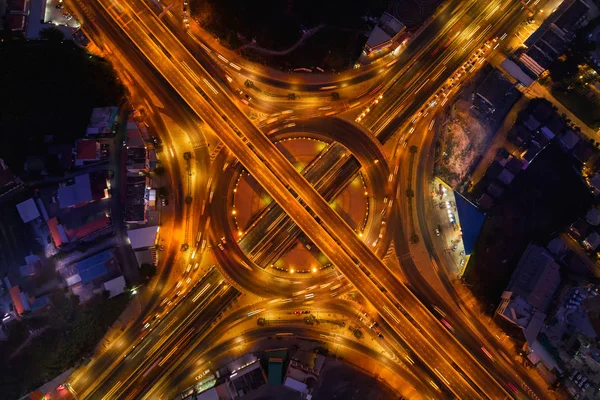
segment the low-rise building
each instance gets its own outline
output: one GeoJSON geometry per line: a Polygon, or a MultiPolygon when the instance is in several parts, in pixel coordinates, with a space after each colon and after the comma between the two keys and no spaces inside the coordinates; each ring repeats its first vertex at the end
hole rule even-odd
{"type": "Polygon", "coordinates": [[[75,164],[77,166],[83,166],[84,164],[100,160],[100,144],[98,141],[89,139],[80,139],[76,141],[75,164]]]}
{"type": "Polygon", "coordinates": [[[518,264],[505,291],[501,297],[502,301],[496,311],[496,317],[520,329],[523,339],[530,344],[534,342],[543,326],[547,310],[561,282],[559,271],[559,266],[551,255],[542,247],[530,244],[525,251],[518,264]]]}
{"type": "Polygon", "coordinates": [[[114,125],[118,112],[118,107],[97,107],[92,110],[92,114],[86,131],[86,136],[98,136],[110,134],[112,133],[114,125]]]}
{"type": "MultiPolygon", "coordinates": [[[[382,15],[377,24],[369,36],[362,53],[368,57],[374,57],[388,50],[395,44],[397,44],[399,39],[406,29],[405,25],[396,17],[393,14],[393,12],[387,11],[382,15]]],[[[393,10],[392,6],[390,6],[390,10],[393,10]]]]}

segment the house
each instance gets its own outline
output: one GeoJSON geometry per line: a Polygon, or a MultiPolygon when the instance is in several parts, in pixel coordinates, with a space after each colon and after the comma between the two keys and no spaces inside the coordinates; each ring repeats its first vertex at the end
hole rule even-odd
{"type": "Polygon", "coordinates": [[[506,58],[500,65],[503,70],[509,75],[513,77],[516,80],[522,85],[527,87],[531,85],[535,81],[530,75],[526,73],[522,67],[510,58],[506,58]]]}
{"type": "Polygon", "coordinates": [[[594,226],[598,226],[600,223],[600,209],[596,208],[591,208],[586,214],[586,220],[590,225],[594,226]]]}
{"type": "Polygon", "coordinates": [[[47,149],[47,168],[50,175],[55,176],[62,176],[64,172],[68,170],[72,167],[73,161],[73,146],[68,144],[50,144],[47,149]]]}
{"type": "Polygon", "coordinates": [[[97,140],[84,139],[80,139],[76,141],[76,147],[75,162],[76,166],[82,166],[87,163],[100,160],[100,144],[97,140]]]}
{"type": "Polygon", "coordinates": [[[600,244],[600,236],[596,231],[592,231],[582,242],[583,246],[588,250],[590,251],[594,251],[600,244]]]}
{"type": "Polygon", "coordinates": [[[155,245],[157,232],[158,232],[158,226],[151,226],[137,229],[129,230],[127,232],[130,241],[131,247],[135,250],[151,247],[155,245]]]}
{"type": "Polygon", "coordinates": [[[25,293],[21,292],[20,288],[17,284],[17,286],[10,287],[9,292],[17,316],[21,316],[25,312],[31,310],[27,296],[25,293]]]}
{"type": "Polygon", "coordinates": [[[109,291],[109,298],[111,298],[124,293],[126,286],[125,278],[122,275],[110,280],[103,283],[104,290],[109,291]]]}
{"type": "Polygon", "coordinates": [[[392,2],[389,11],[384,13],[369,36],[362,52],[367,56],[372,56],[389,49],[400,37],[406,28],[393,13],[394,7],[392,2]]]}
{"type": "Polygon", "coordinates": [[[6,25],[9,30],[14,32],[18,32],[25,31],[30,10],[29,9],[29,2],[26,0],[12,0],[8,5],[7,9],[6,20],[6,25]]]}
{"type": "Polygon", "coordinates": [[[593,145],[587,141],[583,140],[578,142],[573,149],[573,155],[578,161],[584,165],[590,162],[593,156],[597,153],[597,149],[593,145]]]}
{"type": "Polygon", "coordinates": [[[517,158],[513,157],[507,164],[506,167],[512,174],[517,175],[523,168],[524,163],[522,161],[517,158]]]}
{"type": "Polygon", "coordinates": [[[73,184],[59,187],[58,192],[58,196],[60,208],[76,207],[84,205],[93,200],[89,174],[84,174],[82,175],[75,176],[73,184]]]}
{"type": "Polygon", "coordinates": [[[552,140],[555,136],[555,135],[547,126],[543,126],[540,131],[540,133],[544,135],[549,141],[552,140]]]}
{"type": "Polygon", "coordinates": [[[521,331],[525,340],[530,344],[534,342],[543,326],[546,315],[545,313],[554,297],[554,295],[560,284],[559,266],[545,249],[539,246],[530,244],[525,251],[512,275],[509,284],[501,297],[501,302],[496,311],[496,316],[503,321],[518,327],[521,331]]]}
{"type": "Polygon", "coordinates": [[[147,183],[147,178],[143,176],[128,176],[125,181],[125,188],[124,193],[126,194],[124,212],[124,219],[126,223],[142,223],[146,222],[146,194],[148,190],[147,183]]]}
{"type": "Polygon", "coordinates": [[[569,234],[577,240],[581,240],[583,238],[588,236],[592,229],[589,223],[583,218],[580,218],[569,226],[569,234]]]}
{"type": "Polygon", "coordinates": [[[87,136],[103,135],[112,133],[112,131],[118,112],[118,107],[100,107],[92,109],[92,113],[86,132],[87,136]]]}
{"type": "Polygon", "coordinates": [[[554,237],[546,246],[546,247],[551,254],[555,257],[559,257],[567,251],[567,246],[565,242],[559,237],[554,237]]]}
{"type": "Polygon", "coordinates": [[[40,217],[39,211],[33,199],[30,198],[16,205],[17,210],[23,222],[27,223],[36,219],[40,217]]]}
{"type": "Polygon", "coordinates": [[[510,185],[510,183],[514,180],[515,176],[511,171],[506,168],[504,168],[500,174],[499,174],[497,179],[505,185],[510,185]]]}
{"type": "Polygon", "coordinates": [[[581,139],[579,135],[577,133],[570,129],[569,129],[559,136],[559,142],[561,146],[564,150],[569,151],[573,149],[581,139]]]}
{"type": "Polygon", "coordinates": [[[501,197],[504,192],[504,187],[500,184],[494,181],[489,185],[487,189],[487,193],[488,193],[495,198],[497,198],[501,197]]]}
{"type": "Polygon", "coordinates": [[[492,70],[478,87],[473,95],[473,106],[494,121],[501,121],[512,106],[516,101],[519,96],[519,92],[515,89],[510,81],[504,77],[500,71],[496,69],[492,70]]]}
{"type": "Polygon", "coordinates": [[[85,284],[91,283],[107,274],[110,266],[117,265],[112,250],[107,250],[102,252],[98,253],[69,266],[65,274],[65,280],[68,286],[72,286],[78,283],[85,284]]]}
{"type": "Polygon", "coordinates": [[[486,193],[483,193],[477,201],[478,206],[483,210],[486,211],[490,210],[493,206],[494,204],[494,200],[491,196],[486,193]]]}
{"type": "Polygon", "coordinates": [[[559,265],[555,262],[553,257],[542,247],[536,245],[530,244],[525,251],[511,277],[507,290],[517,295],[521,296],[530,304],[538,310],[546,311],[560,283],[559,265]]]}
{"type": "Polygon", "coordinates": [[[535,132],[540,128],[541,124],[532,114],[528,114],[528,115],[527,119],[523,122],[523,126],[524,126],[528,129],[533,132],[535,132]]]}
{"type": "Polygon", "coordinates": [[[509,135],[509,140],[514,143],[518,146],[523,146],[527,145],[530,141],[533,135],[532,131],[522,125],[518,125],[514,127],[509,135]]]}

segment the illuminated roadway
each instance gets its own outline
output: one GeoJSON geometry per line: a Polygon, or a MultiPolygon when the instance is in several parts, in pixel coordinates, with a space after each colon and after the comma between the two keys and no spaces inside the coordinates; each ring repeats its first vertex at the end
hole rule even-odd
{"type": "MultiPolygon", "coordinates": [[[[310,189],[305,188],[305,182],[300,181],[298,182],[294,182],[298,177],[289,171],[285,171],[285,162],[282,162],[277,155],[269,151],[269,147],[267,145],[261,144],[260,149],[262,153],[269,154],[266,156],[273,156],[273,161],[277,160],[276,161],[278,167],[284,167],[280,169],[283,171],[277,171],[279,175],[283,177],[282,180],[289,182],[293,186],[297,193],[301,193],[301,197],[305,200],[310,199],[308,202],[311,206],[316,208],[319,199],[315,200],[312,196],[314,196],[310,189]]],[[[347,257],[342,256],[337,258],[337,262],[335,262],[331,256],[332,251],[340,251],[341,249],[334,243],[324,243],[324,240],[317,240],[316,241],[314,237],[313,240],[317,245],[320,249],[321,248],[325,253],[328,248],[330,258],[347,275],[352,275],[352,269],[356,270],[356,268],[352,266],[352,260],[349,261],[347,257]],[[349,266],[343,270],[340,264],[349,266]]],[[[304,214],[301,210],[297,210],[296,209],[297,213],[290,212],[291,218],[299,219],[301,216],[304,220],[300,225],[306,233],[310,235],[309,231],[315,236],[320,235],[320,227],[312,225],[311,224],[308,219],[311,216],[304,214]],[[307,225],[312,229],[304,229],[307,225]]],[[[317,213],[321,218],[326,226],[329,225],[329,229],[335,230],[337,234],[340,231],[337,229],[343,225],[334,225],[336,224],[340,224],[340,222],[335,220],[335,217],[328,216],[327,210],[323,210],[323,205],[321,204],[317,213]],[[330,219],[334,222],[327,224],[326,221],[330,219]]],[[[355,258],[356,257],[363,260],[368,260],[362,263],[371,269],[373,265],[377,265],[376,261],[371,265],[372,256],[368,250],[363,249],[359,252],[358,249],[353,246],[349,246],[355,251],[355,258]],[[358,256],[356,253],[360,253],[358,256]]],[[[252,171],[254,176],[258,176],[256,172],[260,167],[253,165],[261,163],[255,159],[257,158],[251,156],[249,157],[239,157],[242,161],[247,167],[251,166],[250,170],[252,171]]],[[[219,125],[223,128],[223,132],[229,133],[229,139],[237,138],[237,136],[229,131],[229,127],[222,123],[217,116],[216,119],[214,116],[209,122],[207,118],[207,122],[212,126],[217,128],[219,125]]],[[[274,196],[272,192],[271,194],[279,203],[284,203],[283,201],[286,197],[285,193],[281,193],[281,188],[269,188],[269,182],[264,182],[264,177],[262,183],[265,188],[267,188],[270,192],[278,190],[277,196],[274,196]]],[[[376,293],[372,293],[372,296],[368,294],[365,296],[375,303],[380,306],[382,305],[389,304],[383,296],[377,296],[376,293]],[[376,299],[378,297],[382,297],[381,303],[377,302],[376,299]]],[[[252,132],[252,129],[246,129],[248,127],[243,118],[236,118],[235,123],[243,126],[242,130],[246,136],[247,135],[252,132]]],[[[298,206],[294,206],[295,202],[287,196],[288,203],[286,203],[288,210],[293,210],[298,206]]],[[[348,235],[349,232],[345,232],[346,237],[342,239],[342,243],[346,245],[352,244],[352,239],[348,235]],[[345,240],[348,239],[348,242],[345,240]]],[[[350,279],[354,282],[367,282],[363,275],[355,276],[356,280],[350,279]]],[[[264,174],[258,174],[269,178],[273,183],[276,178],[273,174],[271,174],[264,172],[264,174]]],[[[154,63],[158,62],[159,59],[164,58],[164,55],[155,52],[156,58],[152,57],[154,63]]],[[[376,276],[380,279],[385,276],[385,271],[380,271],[380,267],[376,272],[376,276]]],[[[237,148],[237,151],[233,149],[234,154],[239,155],[245,150],[237,148]]],[[[260,141],[260,137],[254,137],[249,141],[254,144],[256,141],[260,141]]],[[[228,109],[225,114],[231,117],[232,119],[235,114],[234,111],[230,113],[228,109]]],[[[152,53],[151,46],[147,49],[144,49],[144,53],[152,53]]],[[[425,322],[428,318],[419,318],[415,318],[420,322],[425,322]]],[[[389,283],[386,284],[387,279],[382,279],[384,286],[388,287],[389,283]]],[[[491,390],[493,386],[488,387],[487,385],[483,387],[487,390],[491,390]]],[[[412,314],[416,311],[411,308],[408,312],[412,314]]],[[[129,33],[134,30],[131,28],[126,28],[129,33]]],[[[442,333],[444,329],[437,325],[437,330],[442,329],[442,333]]],[[[406,306],[404,298],[401,303],[406,306]]],[[[178,73],[174,73],[174,76],[177,77],[178,73]]],[[[177,89],[181,90],[178,83],[177,89]]],[[[184,96],[189,102],[189,97],[184,96]]],[[[204,90],[208,92],[210,90],[205,88],[204,90]]],[[[189,92],[193,93],[195,91],[193,89],[189,92]]],[[[352,237],[356,237],[351,231],[352,237]]],[[[128,24],[133,27],[134,23],[128,24]]],[[[433,329],[434,331],[436,328],[434,324],[433,329]]],[[[419,306],[417,303],[416,305],[417,309],[419,306]]],[[[408,295],[409,296],[405,296],[409,298],[412,296],[408,295]]],[[[171,45],[167,47],[171,49],[171,45]]],[[[393,278],[389,280],[393,282],[393,278]]],[[[381,314],[385,317],[385,313],[381,314]]],[[[441,335],[445,336],[445,332],[441,335]]],[[[464,365],[460,361],[459,364],[464,365]]],[[[194,96],[199,96],[194,93],[194,96]]],[[[203,113],[198,113],[203,116],[203,113]]],[[[343,229],[347,230],[345,226],[343,229]]],[[[483,380],[486,379],[484,375],[483,380]]],[[[374,292],[377,292],[376,288],[374,292]]],[[[396,293],[395,296],[399,296],[396,293]]],[[[233,142],[231,145],[234,146],[233,142]]],[[[394,322],[392,320],[392,325],[394,322]]],[[[431,319],[431,316],[428,317],[431,319]]],[[[263,135],[258,132],[262,136],[263,135]]]]}
{"type": "MultiPolygon", "coordinates": [[[[265,136],[217,89],[221,87],[208,76],[200,78],[195,74],[186,72],[184,67],[198,66],[195,61],[185,50],[175,58],[182,70],[169,62],[174,60],[165,56],[164,49],[174,53],[180,46],[175,39],[166,34],[161,36],[163,50],[153,42],[156,38],[148,37],[136,20],[135,14],[121,10],[113,16],[118,23],[125,24],[124,32],[140,47],[149,59],[196,112],[214,129],[222,135],[227,146],[287,213],[366,298],[378,308],[383,318],[400,334],[422,359],[437,367],[437,371],[449,381],[450,389],[460,397],[479,398],[474,390],[438,351],[443,349],[474,380],[476,385],[492,398],[502,398],[507,394],[445,330],[442,326],[388,270],[370,250],[289,163],[265,136]],[[396,307],[353,261],[336,240],[340,241],[355,258],[376,277],[383,286],[403,305],[413,321],[417,321],[418,326],[411,326],[404,314],[396,312],[396,307]],[[281,181],[286,182],[309,205],[321,220],[320,225],[297,201],[281,181]],[[233,120],[244,133],[245,139],[240,138],[220,117],[220,113],[233,120]],[[206,92],[215,111],[198,92],[198,88],[189,82],[195,80],[200,84],[202,79],[206,81],[206,92]],[[331,232],[336,232],[337,239],[324,235],[321,224],[331,232]],[[245,138],[257,149],[261,158],[246,146],[245,138]],[[430,343],[437,343],[437,349],[430,343]],[[215,105],[217,100],[221,109],[215,105]]],[[[156,21],[145,8],[137,15],[147,17],[146,24],[156,21]]],[[[147,28],[159,34],[162,27],[158,24],[147,28]]],[[[111,14],[112,5],[108,5],[107,8],[111,14]]]]}

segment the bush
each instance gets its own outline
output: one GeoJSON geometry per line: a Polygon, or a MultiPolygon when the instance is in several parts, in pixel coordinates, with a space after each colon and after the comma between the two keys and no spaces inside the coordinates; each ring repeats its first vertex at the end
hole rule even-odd
{"type": "Polygon", "coordinates": [[[140,266],[140,274],[145,281],[149,280],[156,274],[157,270],[156,266],[153,264],[145,263],[140,266]]]}

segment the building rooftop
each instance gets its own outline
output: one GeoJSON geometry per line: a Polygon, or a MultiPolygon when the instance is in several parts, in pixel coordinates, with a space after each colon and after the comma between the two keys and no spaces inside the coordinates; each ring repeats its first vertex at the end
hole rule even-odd
{"type": "Polygon", "coordinates": [[[32,198],[30,198],[16,205],[17,209],[21,218],[24,223],[27,223],[41,216],[35,202],[32,198]]]}
{"type": "Polygon", "coordinates": [[[121,275],[111,280],[104,282],[103,285],[104,289],[109,292],[109,298],[111,298],[123,293],[124,293],[126,287],[126,283],[125,278],[121,275]]]}
{"type": "Polygon", "coordinates": [[[554,260],[552,256],[546,252],[544,248],[536,245],[530,244],[525,251],[512,275],[511,280],[508,286],[507,290],[521,296],[529,303],[538,310],[545,311],[548,307],[560,283],[559,265],[554,260]]]}
{"type": "Polygon", "coordinates": [[[101,107],[92,109],[92,114],[87,128],[86,135],[94,135],[107,134],[111,132],[114,123],[118,112],[118,107],[101,107]]]}
{"type": "Polygon", "coordinates": [[[61,187],[58,190],[58,196],[60,208],[72,207],[84,204],[93,200],[90,181],[90,175],[87,174],[75,176],[73,184],[61,187]]]}
{"type": "Polygon", "coordinates": [[[85,139],[81,139],[76,141],[76,156],[77,160],[84,161],[88,161],[97,160],[100,158],[99,151],[99,143],[95,140],[85,139]]]}
{"type": "Polygon", "coordinates": [[[111,250],[106,250],[76,263],[76,267],[78,274],[81,278],[81,282],[86,283],[90,282],[104,275],[108,272],[106,264],[115,259],[111,250]]]}
{"type": "Polygon", "coordinates": [[[135,250],[149,247],[154,246],[158,230],[158,226],[151,226],[127,231],[128,236],[130,240],[132,248],[135,250]]]}
{"type": "Polygon", "coordinates": [[[462,239],[465,250],[465,254],[467,255],[471,254],[475,246],[476,241],[482,226],[485,219],[485,215],[477,209],[477,207],[457,192],[455,192],[455,200],[461,231],[462,229],[462,239]]]}
{"type": "Polygon", "coordinates": [[[560,28],[568,30],[573,31],[575,30],[575,26],[578,20],[582,18],[584,14],[588,11],[589,7],[582,0],[576,0],[555,20],[554,24],[560,28]]]}

